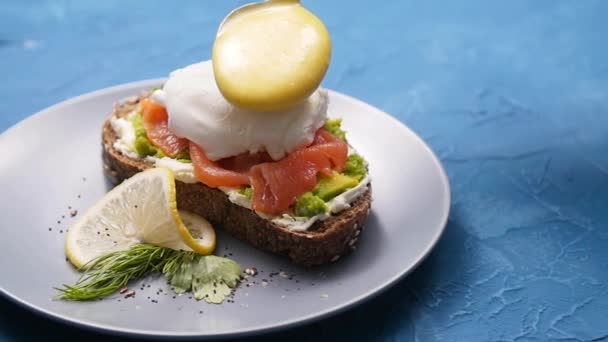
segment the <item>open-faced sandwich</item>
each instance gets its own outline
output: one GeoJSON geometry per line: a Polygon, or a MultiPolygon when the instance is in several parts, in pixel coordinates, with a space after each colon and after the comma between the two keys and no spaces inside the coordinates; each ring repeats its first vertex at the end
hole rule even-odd
{"type": "Polygon", "coordinates": [[[317,86],[304,100],[285,109],[275,108],[271,111],[245,109],[228,101],[218,86],[214,63],[206,60],[172,72],[166,82],[158,88],[119,103],[103,127],[104,162],[107,173],[116,184],[147,168],[163,167],[174,171],[176,182],[178,208],[200,215],[232,235],[264,250],[286,255],[296,264],[315,265],[337,260],[343,255],[355,249],[371,206],[370,179],[365,161],[348,142],[339,118],[328,118],[329,95],[327,91],[317,86]]]}
{"type": "Polygon", "coordinates": [[[149,167],[166,167],[176,174],[178,208],[199,214],[236,237],[262,249],[288,255],[296,264],[311,265],[334,261],[355,247],[371,207],[370,179],[364,159],[347,143],[345,132],[340,129],[341,119],[327,119],[328,95],[324,89],[317,89],[303,104],[286,112],[258,113],[239,109],[226,101],[215,84],[211,62],[201,62],[173,72],[163,87],[118,104],[103,128],[104,161],[107,173],[116,184],[149,167]]]}

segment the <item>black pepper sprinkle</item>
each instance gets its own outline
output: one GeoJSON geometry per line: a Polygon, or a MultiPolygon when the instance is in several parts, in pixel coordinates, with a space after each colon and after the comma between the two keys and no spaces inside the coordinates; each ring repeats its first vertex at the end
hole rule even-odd
{"type": "Polygon", "coordinates": [[[68,206],[68,210],[72,208],[71,206],[68,206]]]}
{"type": "Polygon", "coordinates": [[[158,303],[158,301],[156,300],[151,300],[152,303],[158,303]]]}
{"type": "Polygon", "coordinates": [[[65,215],[62,215],[61,218],[64,219],[65,219],[65,215]]]}
{"type": "Polygon", "coordinates": [[[60,222],[58,219],[57,224],[61,224],[61,220],[60,222]]]}
{"type": "Polygon", "coordinates": [[[52,227],[51,229],[49,226],[48,231],[52,231],[52,227]]]}
{"type": "Polygon", "coordinates": [[[60,230],[59,233],[63,233],[63,230],[60,230]]]}
{"type": "Polygon", "coordinates": [[[109,234],[105,234],[109,237],[111,235],[109,234]]]}
{"type": "Polygon", "coordinates": [[[175,295],[171,298],[176,299],[176,296],[175,295]]]}
{"type": "Polygon", "coordinates": [[[76,198],[79,198],[80,200],[81,196],[80,194],[76,196],[78,197],[76,198]]]}
{"type": "Polygon", "coordinates": [[[202,309],[200,312],[199,310],[199,314],[203,314],[203,313],[202,309]]]}
{"type": "Polygon", "coordinates": [[[138,205],[134,205],[134,208],[138,208],[138,205]]]}

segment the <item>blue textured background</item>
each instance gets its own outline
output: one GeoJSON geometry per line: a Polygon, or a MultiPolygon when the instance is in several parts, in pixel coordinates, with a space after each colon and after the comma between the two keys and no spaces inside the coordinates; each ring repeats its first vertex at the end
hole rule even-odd
{"type": "MultiPolygon", "coordinates": [[[[367,101],[399,118],[422,136],[441,158],[452,182],[453,204],[447,232],[430,257],[412,275],[379,297],[355,309],[322,322],[269,336],[277,340],[308,339],[319,337],[373,337],[384,340],[425,341],[608,341],[608,40],[608,1],[511,0],[507,1],[468,0],[452,1],[435,0],[373,1],[337,1],[306,0],[306,4],[326,22],[333,36],[334,56],[324,85],[367,101]]],[[[53,103],[100,88],[136,80],[166,76],[172,69],[210,57],[212,38],[221,18],[240,1],[33,1],[3,0],[0,4],[0,131],[53,103]]],[[[73,337],[92,339],[92,334],[48,321],[0,298],[0,340],[66,334],[73,337]]]]}

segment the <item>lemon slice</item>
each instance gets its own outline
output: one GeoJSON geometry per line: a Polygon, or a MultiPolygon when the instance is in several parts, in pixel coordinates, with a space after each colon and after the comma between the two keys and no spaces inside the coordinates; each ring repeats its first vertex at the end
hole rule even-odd
{"type": "Polygon", "coordinates": [[[143,243],[180,250],[193,251],[205,255],[211,254],[215,248],[216,238],[214,229],[204,218],[187,212],[177,210],[175,182],[174,175],[170,170],[162,168],[155,168],[139,173],[123,182],[108,193],[73,224],[68,231],[65,248],[68,259],[77,267],[81,267],[91,260],[107,253],[129,249],[133,245],[143,243]]]}

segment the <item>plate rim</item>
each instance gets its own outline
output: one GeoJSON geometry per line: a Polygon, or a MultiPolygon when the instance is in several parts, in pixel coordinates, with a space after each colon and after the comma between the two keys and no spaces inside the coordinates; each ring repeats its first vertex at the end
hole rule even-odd
{"type": "MultiPolygon", "coordinates": [[[[168,333],[160,331],[123,328],[119,328],[101,323],[89,322],[47,310],[7,292],[4,288],[0,286],[0,294],[16,305],[42,317],[49,318],[53,321],[95,332],[101,332],[119,336],[156,338],[193,339],[233,338],[266,334],[309,324],[337,315],[366,302],[385,292],[417,268],[428,257],[443,235],[447,226],[452,202],[451,188],[447,174],[442,164],[437,156],[427,143],[413,130],[393,116],[374,106],[356,98],[334,90],[327,89],[330,97],[341,97],[345,100],[366,108],[368,110],[378,112],[412,137],[416,142],[431,157],[431,161],[438,170],[442,185],[446,193],[443,205],[446,209],[442,214],[441,226],[427,245],[421,257],[410,267],[383,282],[379,285],[368,291],[329,309],[277,323],[257,326],[251,328],[218,333],[205,334],[193,333],[168,333]]],[[[31,121],[39,120],[53,112],[84,101],[115,92],[125,91],[131,89],[144,89],[166,81],[166,78],[153,78],[106,87],[70,98],[47,107],[33,114],[11,126],[0,134],[0,143],[20,127],[27,124],[31,121]]]]}

